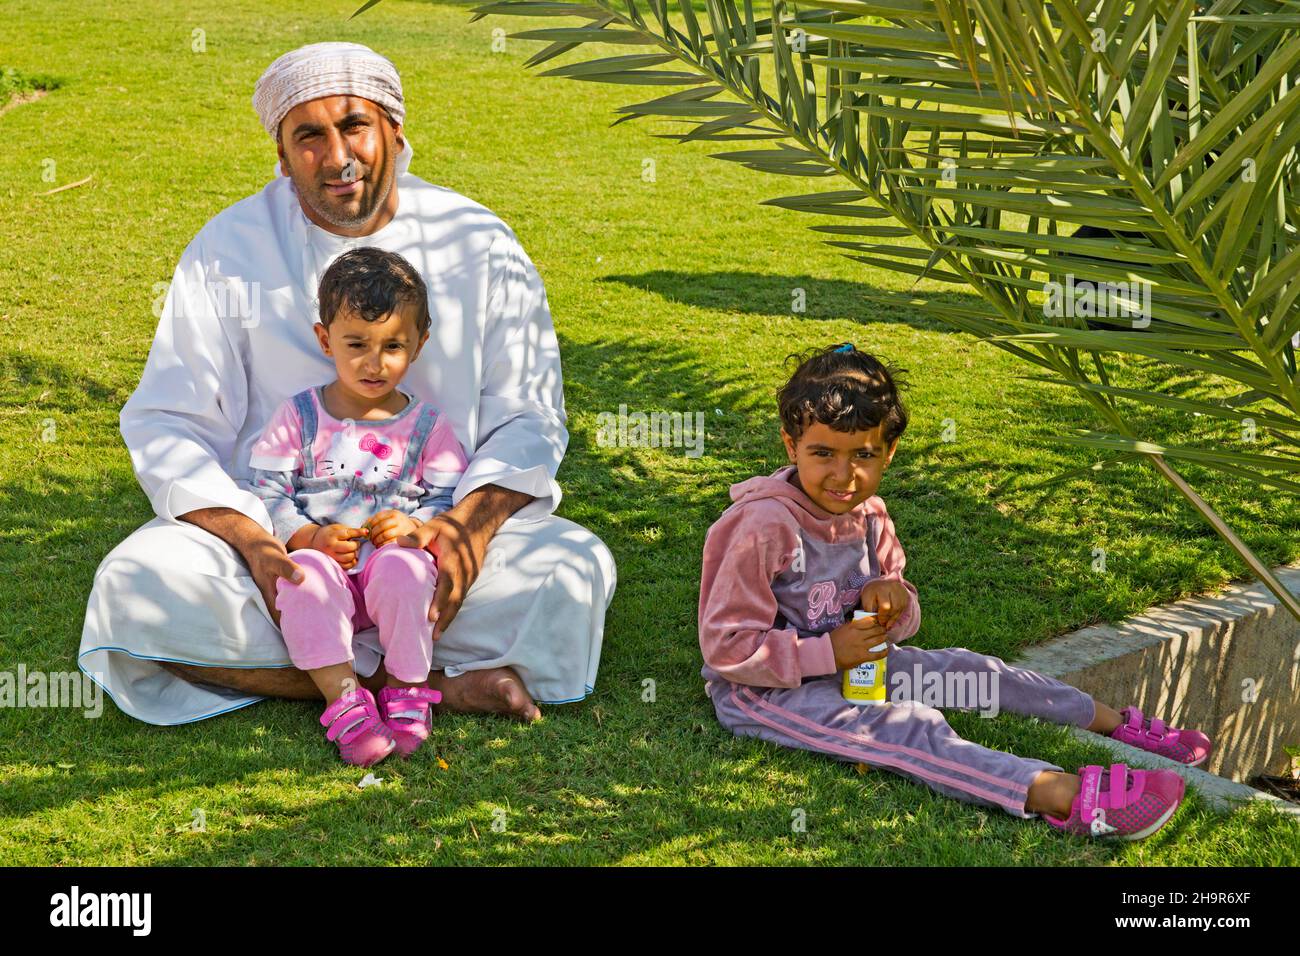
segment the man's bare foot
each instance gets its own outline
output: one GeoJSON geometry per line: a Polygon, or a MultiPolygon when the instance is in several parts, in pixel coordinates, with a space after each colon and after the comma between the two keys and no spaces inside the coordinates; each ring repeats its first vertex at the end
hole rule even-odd
{"type": "MultiPolygon", "coordinates": [[[[432,671],[427,685],[442,692],[444,702],[437,708],[439,712],[500,714],[527,722],[540,719],[541,713],[528,694],[517,674],[510,667],[471,671],[451,679],[441,671],[432,671]]],[[[308,674],[294,668],[221,668],[160,662],[163,667],[193,683],[205,683],[263,696],[296,699],[319,700],[323,697],[308,674]]],[[[376,693],[386,685],[387,676],[382,666],[372,676],[358,678],[361,685],[376,693]]]]}
{"type": "Polygon", "coordinates": [[[490,713],[508,716],[528,723],[541,718],[540,711],[527,692],[517,674],[507,667],[470,671],[458,676],[449,678],[441,671],[431,672],[428,685],[441,692],[444,698],[437,708],[439,712],[465,713],[490,713]]]}

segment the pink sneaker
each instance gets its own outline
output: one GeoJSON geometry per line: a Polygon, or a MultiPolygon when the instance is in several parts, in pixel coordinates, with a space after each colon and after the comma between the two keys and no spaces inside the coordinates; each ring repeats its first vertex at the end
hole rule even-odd
{"type": "Polygon", "coordinates": [[[337,745],[340,756],[345,762],[356,766],[367,767],[377,763],[389,755],[396,746],[392,733],[380,717],[376,702],[372,694],[366,688],[359,688],[342,696],[328,706],[320,716],[320,723],[327,728],[326,738],[337,745]]]}
{"type": "Polygon", "coordinates": [[[1111,733],[1111,737],[1122,742],[1171,759],[1191,767],[1204,763],[1212,749],[1211,741],[1205,734],[1194,730],[1182,730],[1168,726],[1158,718],[1146,718],[1137,707],[1128,707],[1121,711],[1124,722],[1111,733]]]}
{"type": "Polygon", "coordinates": [[[423,687],[386,687],[380,691],[379,700],[380,712],[394,739],[397,751],[402,757],[410,757],[429,736],[431,725],[431,704],[439,703],[443,697],[439,691],[423,687]]]}
{"type": "Polygon", "coordinates": [[[1069,817],[1063,821],[1044,812],[1043,818],[1052,826],[1065,832],[1086,836],[1127,840],[1143,839],[1157,832],[1171,817],[1181,802],[1185,788],[1184,780],[1174,770],[1130,770],[1125,764],[1110,765],[1109,772],[1097,764],[1080,768],[1082,786],[1072,805],[1069,817]]]}

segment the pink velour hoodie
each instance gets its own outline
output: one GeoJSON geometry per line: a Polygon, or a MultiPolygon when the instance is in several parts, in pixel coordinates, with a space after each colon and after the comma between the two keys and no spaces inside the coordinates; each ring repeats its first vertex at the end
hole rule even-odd
{"type": "Polygon", "coordinates": [[[916,634],[921,620],[916,587],[904,579],[905,555],[882,499],[875,495],[844,515],[833,515],[819,506],[791,481],[795,466],[787,466],[766,477],[758,476],[730,486],[733,503],[710,528],[704,544],[699,616],[699,637],[705,663],[702,675],[706,681],[717,679],[761,687],[797,687],[805,679],[837,671],[828,632],[842,624],[857,607],[862,586],[876,578],[901,581],[912,597],[907,609],[887,632],[891,642],[901,642],[916,634]]]}

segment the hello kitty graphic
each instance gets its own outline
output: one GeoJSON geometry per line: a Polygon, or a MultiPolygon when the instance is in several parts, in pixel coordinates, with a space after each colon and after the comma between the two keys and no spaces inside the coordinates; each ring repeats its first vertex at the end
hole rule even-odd
{"type": "Polygon", "coordinates": [[[320,460],[320,470],[323,475],[347,480],[351,479],[366,485],[375,486],[400,475],[401,463],[392,444],[386,443],[372,432],[366,432],[358,437],[355,430],[346,429],[334,435],[325,457],[320,460]]]}

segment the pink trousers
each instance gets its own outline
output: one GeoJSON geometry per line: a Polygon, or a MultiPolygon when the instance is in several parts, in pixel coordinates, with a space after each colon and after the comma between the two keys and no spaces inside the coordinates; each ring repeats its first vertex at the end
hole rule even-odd
{"type": "Polygon", "coordinates": [[[432,660],[432,625],[427,615],[435,590],[437,570],[433,556],[423,549],[404,548],[392,541],[372,554],[361,573],[349,575],[328,554],[312,549],[295,550],[290,557],[303,571],[306,579],[300,584],[278,579],[276,605],[281,615],[281,632],[293,664],[303,671],[353,661],[352,641],[355,632],[377,626],[387,673],[404,682],[422,682],[429,676],[432,660]]]}
{"type": "Polygon", "coordinates": [[[997,709],[1033,716],[1049,722],[1086,728],[1096,719],[1096,703],[1087,693],[1060,681],[965,648],[924,649],[910,645],[896,645],[890,650],[887,674],[890,704],[857,706],[844,700],[839,673],[810,679],[793,688],[769,688],[732,684],[705,668],[706,685],[721,724],[736,735],[761,738],[783,746],[821,752],[843,761],[884,768],[962,801],[995,807],[1022,818],[1037,816],[1026,808],[1028,789],[1043,771],[1064,772],[1062,767],[1041,760],[990,749],[958,737],[938,708],[972,709],[995,704],[997,709]],[[986,693],[970,693],[981,686],[986,693]]]}

